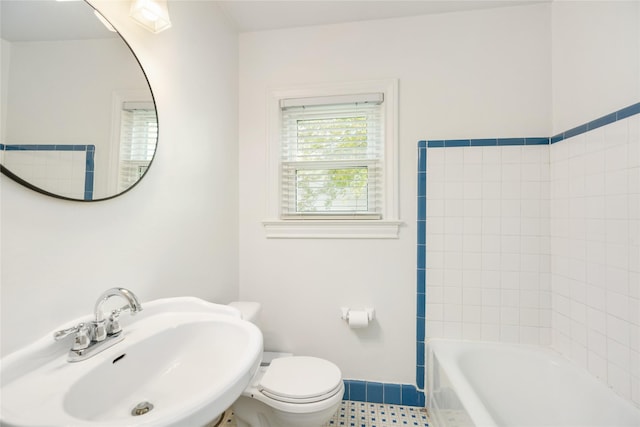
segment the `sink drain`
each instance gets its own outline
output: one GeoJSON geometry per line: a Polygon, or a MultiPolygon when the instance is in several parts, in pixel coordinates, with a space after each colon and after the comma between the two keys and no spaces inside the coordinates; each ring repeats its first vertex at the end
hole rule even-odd
{"type": "Polygon", "coordinates": [[[132,409],[131,414],[134,416],[138,416],[143,415],[150,411],[154,408],[154,405],[149,402],[145,401],[138,404],[132,409]]]}

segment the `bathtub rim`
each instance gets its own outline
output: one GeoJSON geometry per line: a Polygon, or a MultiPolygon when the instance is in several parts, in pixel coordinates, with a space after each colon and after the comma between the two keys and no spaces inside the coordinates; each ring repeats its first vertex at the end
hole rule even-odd
{"type": "Polygon", "coordinates": [[[437,411],[434,411],[433,394],[434,389],[433,378],[433,359],[437,359],[442,369],[449,380],[454,386],[458,399],[469,417],[473,421],[475,425],[480,425],[484,427],[499,427],[494,419],[489,413],[484,405],[471,385],[462,373],[455,363],[460,355],[458,349],[451,346],[447,347],[447,344],[470,343],[482,343],[495,344],[487,341],[478,341],[440,338],[432,338],[426,341],[427,348],[428,366],[425,371],[427,387],[427,406],[429,414],[432,418],[437,418],[436,426],[439,425],[441,420],[437,411]],[[465,400],[459,398],[459,394],[465,394],[465,400]],[[437,357],[436,352],[441,355],[446,357],[437,357]]]}
{"type": "MultiPolygon", "coordinates": [[[[474,425],[479,426],[499,426],[469,381],[462,372],[459,366],[460,361],[465,355],[470,346],[475,348],[484,347],[494,348],[499,347],[520,351],[530,352],[545,357],[552,356],[555,362],[575,373],[595,387],[592,392],[601,393],[609,387],[583,368],[553,347],[532,344],[445,338],[432,338],[426,341],[427,351],[427,368],[425,372],[428,395],[427,396],[427,406],[429,413],[433,420],[442,420],[432,409],[433,383],[433,365],[434,351],[444,357],[437,358],[440,368],[449,379],[459,401],[474,425]],[[464,399],[459,398],[464,395],[464,399]]],[[[620,407],[630,409],[634,421],[640,414],[640,408],[612,390],[604,396],[606,402],[614,403],[620,407]]],[[[433,422],[437,426],[441,424],[433,422]]],[[[625,426],[629,424],[619,424],[625,426]]]]}

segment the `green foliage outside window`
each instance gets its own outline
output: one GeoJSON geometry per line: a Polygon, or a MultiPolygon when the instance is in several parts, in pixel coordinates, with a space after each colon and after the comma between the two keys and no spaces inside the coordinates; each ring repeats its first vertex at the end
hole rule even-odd
{"type": "Polygon", "coordinates": [[[367,158],[368,147],[367,128],[367,118],[363,116],[297,120],[297,162],[320,162],[324,161],[337,162],[345,162],[345,167],[335,166],[327,167],[301,166],[296,169],[296,211],[301,212],[317,212],[367,211],[368,169],[366,165],[358,165],[357,160],[367,158]]]}

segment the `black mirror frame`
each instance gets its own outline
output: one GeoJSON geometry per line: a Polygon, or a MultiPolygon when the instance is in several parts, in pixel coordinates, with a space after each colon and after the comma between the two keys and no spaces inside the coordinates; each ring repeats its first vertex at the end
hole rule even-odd
{"type": "MultiPolygon", "coordinates": [[[[152,165],[157,153],[157,145],[159,140],[160,130],[160,122],[158,118],[158,137],[156,141],[156,148],[153,156],[147,168],[137,181],[125,190],[109,196],[101,198],[87,200],[68,197],[53,193],[36,186],[21,178],[12,172],[0,163],[0,173],[11,179],[21,185],[29,189],[44,195],[63,200],[78,202],[97,202],[109,200],[125,194],[138,185],[147,174],[152,165]]],[[[157,105],[155,100],[155,96],[146,72],[134,50],[125,38],[115,29],[118,35],[130,51],[141,70],[150,92],[156,115],[158,117],[157,105]]],[[[83,0],[85,4],[90,7],[114,28],[117,28],[91,4],[87,0],[83,0]]]]}

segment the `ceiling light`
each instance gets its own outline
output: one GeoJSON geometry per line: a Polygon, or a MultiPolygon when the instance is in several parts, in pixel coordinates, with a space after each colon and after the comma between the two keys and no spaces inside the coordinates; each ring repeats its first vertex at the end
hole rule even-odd
{"type": "Polygon", "coordinates": [[[167,4],[167,0],[134,0],[130,12],[130,16],[139,24],[148,30],[154,33],[160,32],[171,27],[171,22],[169,16],[167,4]]]}

